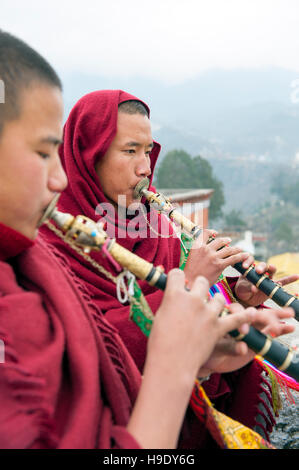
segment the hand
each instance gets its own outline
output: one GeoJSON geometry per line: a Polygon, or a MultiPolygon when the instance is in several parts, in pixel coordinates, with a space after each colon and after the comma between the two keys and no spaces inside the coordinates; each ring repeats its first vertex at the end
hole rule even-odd
{"type": "MultiPolygon", "coordinates": [[[[215,295],[211,300],[207,301],[209,285],[206,279],[202,277],[196,278],[189,292],[185,290],[185,277],[183,271],[175,269],[168,273],[167,286],[163,300],[157,313],[148,343],[148,354],[147,361],[154,361],[157,367],[163,368],[165,376],[174,374],[178,380],[181,373],[188,376],[193,383],[202,364],[206,362],[220,339],[233,329],[249,330],[247,323],[251,321],[251,316],[254,309],[245,309],[240,306],[234,315],[230,315],[223,318],[218,317],[225,304],[225,299],[220,295],[215,295]]],[[[240,346],[236,345],[236,352],[240,346]]],[[[236,342],[232,340],[235,347],[236,342]]]]}
{"type": "MultiPolygon", "coordinates": [[[[223,373],[234,371],[244,366],[253,359],[256,353],[249,349],[246,343],[242,341],[236,341],[231,338],[222,338],[217,345],[209,359],[199,372],[199,376],[206,376],[212,372],[223,373]]],[[[278,309],[256,309],[250,306],[247,310],[251,311],[252,322],[251,325],[265,334],[270,335],[274,337],[290,333],[296,328],[292,325],[284,323],[281,320],[294,317],[294,312],[292,308],[278,309]]],[[[230,310],[233,315],[244,308],[240,305],[236,303],[230,305],[230,310]]]]}
{"type": "Polygon", "coordinates": [[[184,270],[187,278],[191,285],[196,276],[202,275],[208,279],[210,286],[217,282],[218,278],[225,268],[238,262],[241,262],[248,258],[249,254],[243,252],[239,247],[230,247],[231,238],[217,238],[208,244],[207,241],[213,232],[209,230],[205,230],[200,238],[195,241],[190,251],[184,270]]]}
{"type": "MultiPolygon", "coordinates": [[[[243,276],[240,276],[235,287],[235,296],[243,303],[249,306],[257,306],[261,304],[267,300],[268,296],[265,294],[243,276]]],[[[267,267],[267,264],[263,262],[257,264],[255,268],[258,274],[263,274],[268,273],[270,279],[272,279],[276,271],[276,266],[269,264],[267,267]]],[[[299,275],[291,275],[282,278],[276,282],[282,286],[289,284],[299,279],[299,275]]],[[[253,258],[250,254],[247,259],[243,262],[242,266],[246,269],[255,262],[253,258]]]]}

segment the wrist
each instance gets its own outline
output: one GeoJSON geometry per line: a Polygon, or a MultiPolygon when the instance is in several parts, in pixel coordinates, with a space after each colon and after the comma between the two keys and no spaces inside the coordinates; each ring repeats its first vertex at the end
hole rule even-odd
{"type": "Polygon", "coordinates": [[[188,376],[179,381],[175,375],[169,374],[166,375],[164,371],[154,366],[148,361],[146,365],[142,383],[127,428],[136,440],[145,448],[176,448],[183,420],[187,409],[195,379],[189,380],[188,376]]]}

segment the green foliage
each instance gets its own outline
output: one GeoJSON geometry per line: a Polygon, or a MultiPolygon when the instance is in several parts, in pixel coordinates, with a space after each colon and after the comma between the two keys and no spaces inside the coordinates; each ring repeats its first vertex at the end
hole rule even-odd
{"type": "Polygon", "coordinates": [[[182,150],[174,150],[167,153],[164,158],[157,172],[156,177],[156,185],[161,188],[194,188],[195,180],[193,170],[193,164],[191,156],[186,152],[182,150]]]}
{"type": "Polygon", "coordinates": [[[245,229],[247,224],[246,223],[243,218],[242,215],[241,211],[233,209],[228,213],[224,216],[224,227],[233,230],[237,231],[241,231],[245,229]]]}
{"type": "Polygon", "coordinates": [[[213,189],[214,191],[211,200],[209,214],[210,219],[215,219],[222,215],[222,207],[225,201],[223,191],[223,183],[213,175],[212,167],[208,161],[199,156],[193,158],[186,152],[182,150],[174,150],[167,153],[157,171],[155,183],[158,188],[170,188],[174,189],[178,188],[185,189],[191,188],[202,189],[213,189]]]}
{"type": "Polygon", "coordinates": [[[273,174],[271,180],[271,192],[277,195],[282,201],[289,202],[295,205],[299,204],[299,172],[298,168],[294,168],[283,166],[279,166],[273,174]]]}
{"type": "Polygon", "coordinates": [[[263,207],[252,216],[247,218],[248,224],[248,228],[256,233],[262,233],[267,235],[267,242],[266,247],[268,256],[272,256],[276,254],[287,252],[299,252],[299,208],[291,203],[285,203],[281,201],[277,201],[271,204],[265,203],[263,207]]]}
{"type": "Polygon", "coordinates": [[[278,241],[283,241],[289,243],[293,242],[294,237],[292,228],[288,223],[284,221],[274,230],[273,235],[274,239],[278,241]]]}

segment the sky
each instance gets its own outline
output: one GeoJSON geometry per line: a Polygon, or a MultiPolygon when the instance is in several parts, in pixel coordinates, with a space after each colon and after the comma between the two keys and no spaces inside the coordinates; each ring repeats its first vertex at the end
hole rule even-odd
{"type": "Polygon", "coordinates": [[[59,0],[0,0],[0,27],[18,36],[42,53],[61,74],[82,73],[106,77],[139,77],[156,80],[169,84],[185,82],[212,68],[231,69],[235,68],[282,67],[299,73],[299,0],[90,0],[79,1],[59,0]]]}

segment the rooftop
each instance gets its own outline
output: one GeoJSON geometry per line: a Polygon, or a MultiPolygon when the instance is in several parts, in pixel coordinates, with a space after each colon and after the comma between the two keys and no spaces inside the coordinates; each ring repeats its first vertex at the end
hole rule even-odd
{"type": "Polygon", "coordinates": [[[173,202],[177,201],[198,200],[196,201],[205,200],[211,198],[212,195],[214,191],[213,189],[202,189],[182,188],[168,189],[170,188],[164,189],[160,189],[160,188],[156,190],[166,196],[170,197],[173,202]]]}

